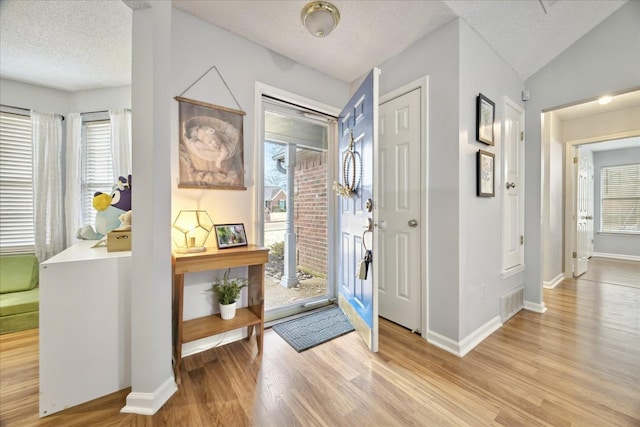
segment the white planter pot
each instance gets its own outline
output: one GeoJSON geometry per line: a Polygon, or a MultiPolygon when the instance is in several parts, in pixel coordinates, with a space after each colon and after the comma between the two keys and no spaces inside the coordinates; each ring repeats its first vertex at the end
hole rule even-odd
{"type": "Polygon", "coordinates": [[[220,304],[220,313],[223,320],[227,320],[232,319],[235,317],[236,313],[236,302],[226,305],[220,304]]]}

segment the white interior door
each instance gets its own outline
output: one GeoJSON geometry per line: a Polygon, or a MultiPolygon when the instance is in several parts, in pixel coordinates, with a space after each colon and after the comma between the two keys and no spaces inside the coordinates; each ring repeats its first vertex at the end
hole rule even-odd
{"type": "Polygon", "coordinates": [[[575,181],[577,186],[575,206],[575,223],[576,227],[574,247],[575,251],[573,255],[574,264],[573,273],[574,277],[578,277],[586,272],[588,268],[588,242],[589,238],[588,227],[589,176],[588,165],[584,150],[579,148],[577,157],[578,161],[578,166],[576,169],[576,176],[575,181]]]}
{"type": "Polygon", "coordinates": [[[587,258],[592,258],[594,251],[594,173],[593,152],[588,150],[586,158],[588,179],[588,188],[586,196],[587,198],[587,258]]]}
{"type": "Polygon", "coordinates": [[[372,227],[377,220],[376,199],[378,195],[375,171],[377,158],[378,83],[379,69],[373,69],[366,78],[339,115],[338,122],[339,158],[339,178],[338,183],[343,189],[347,188],[355,190],[351,194],[338,196],[339,217],[338,258],[338,275],[339,306],[372,351],[378,351],[378,311],[377,282],[378,268],[383,262],[378,250],[377,228],[372,227]],[[361,261],[365,254],[365,247],[373,252],[373,262],[369,264],[366,278],[359,277],[358,273],[361,261]]]}
{"type": "Polygon", "coordinates": [[[379,180],[381,189],[378,202],[379,214],[379,259],[384,259],[379,268],[380,279],[378,284],[379,310],[380,315],[413,331],[420,329],[421,321],[421,228],[421,147],[421,88],[417,89],[379,105],[379,180]]]}
{"type": "Polygon", "coordinates": [[[504,106],[505,116],[503,124],[503,134],[504,138],[503,151],[503,169],[504,173],[503,194],[502,267],[503,272],[512,271],[523,266],[524,262],[524,130],[524,112],[515,102],[505,98],[504,106]]]}

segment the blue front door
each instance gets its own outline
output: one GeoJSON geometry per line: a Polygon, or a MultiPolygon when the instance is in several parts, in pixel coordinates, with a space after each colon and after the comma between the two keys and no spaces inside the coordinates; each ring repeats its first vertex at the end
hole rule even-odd
{"type": "Polygon", "coordinates": [[[378,334],[377,286],[374,282],[374,268],[376,261],[374,247],[375,230],[373,226],[375,212],[374,203],[368,208],[367,201],[374,202],[374,160],[377,137],[378,81],[379,69],[373,69],[366,78],[345,107],[338,118],[339,157],[338,161],[339,179],[337,183],[339,204],[339,230],[338,245],[339,263],[338,276],[340,305],[372,351],[377,351],[378,334]],[[371,250],[373,261],[369,264],[366,279],[359,277],[360,262],[365,256],[366,249],[371,250]]]}

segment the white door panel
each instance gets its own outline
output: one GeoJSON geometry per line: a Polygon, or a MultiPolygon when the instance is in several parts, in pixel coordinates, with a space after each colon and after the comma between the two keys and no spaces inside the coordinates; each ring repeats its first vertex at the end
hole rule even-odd
{"type": "Polygon", "coordinates": [[[393,99],[381,105],[379,111],[379,136],[380,142],[379,157],[381,189],[379,203],[379,246],[385,262],[380,264],[380,277],[378,290],[380,315],[411,330],[419,330],[421,319],[421,280],[420,271],[421,250],[420,239],[422,227],[420,223],[421,205],[421,124],[421,89],[416,89],[408,93],[393,99]]]}
{"type": "Polygon", "coordinates": [[[575,214],[576,222],[574,268],[574,276],[577,277],[585,273],[588,268],[588,257],[589,235],[588,227],[589,223],[588,217],[589,189],[589,175],[588,162],[585,154],[584,149],[578,148],[578,166],[576,171],[577,195],[575,206],[576,206],[575,214]]]}
{"type": "Polygon", "coordinates": [[[502,184],[503,203],[502,258],[502,271],[506,272],[524,265],[524,129],[524,111],[516,104],[505,98],[504,106],[505,116],[503,124],[503,162],[504,180],[502,184]]]}

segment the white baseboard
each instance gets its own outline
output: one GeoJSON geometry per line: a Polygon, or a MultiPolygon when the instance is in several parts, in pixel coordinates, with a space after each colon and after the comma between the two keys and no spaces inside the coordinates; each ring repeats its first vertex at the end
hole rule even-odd
{"type": "Polygon", "coordinates": [[[463,357],[485,339],[502,326],[499,316],[496,316],[478,328],[462,340],[458,342],[430,330],[427,335],[427,341],[432,344],[442,349],[459,357],[463,357]]]}
{"type": "Polygon", "coordinates": [[[182,349],[182,358],[219,346],[222,346],[232,342],[238,341],[246,337],[246,328],[241,328],[226,333],[208,337],[198,340],[183,344],[182,349]]]}
{"type": "Polygon", "coordinates": [[[121,413],[130,413],[144,415],[152,415],[156,413],[177,390],[177,386],[173,374],[168,379],[151,393],[130,392],[126,399],[126,406],[121,409],[121,413]]]}
{"type": "Polygon", "coordinates": [[[640,261],[640,256],[627,255],[621,254],[616,254],[604,253],[594,252],[593,255],[595,257],[609,258],[625,260],[638,261],[640,261]]]}
{"type": "Polygon", "coordinates": [[[551,289],[555,288],[558,284],[564,280],[564,272],[559,274],[549,282],[545,281],[543,281],[543,287],[547,289],[551,289]]]}
{"type": "Polygon", "coordinates": [[[540,304],[531,302],[525,300],[524,303],[524,307],[526,310],[533,311],[539,313],[544,313],[548,310],[544,302],[540,304]]]}

